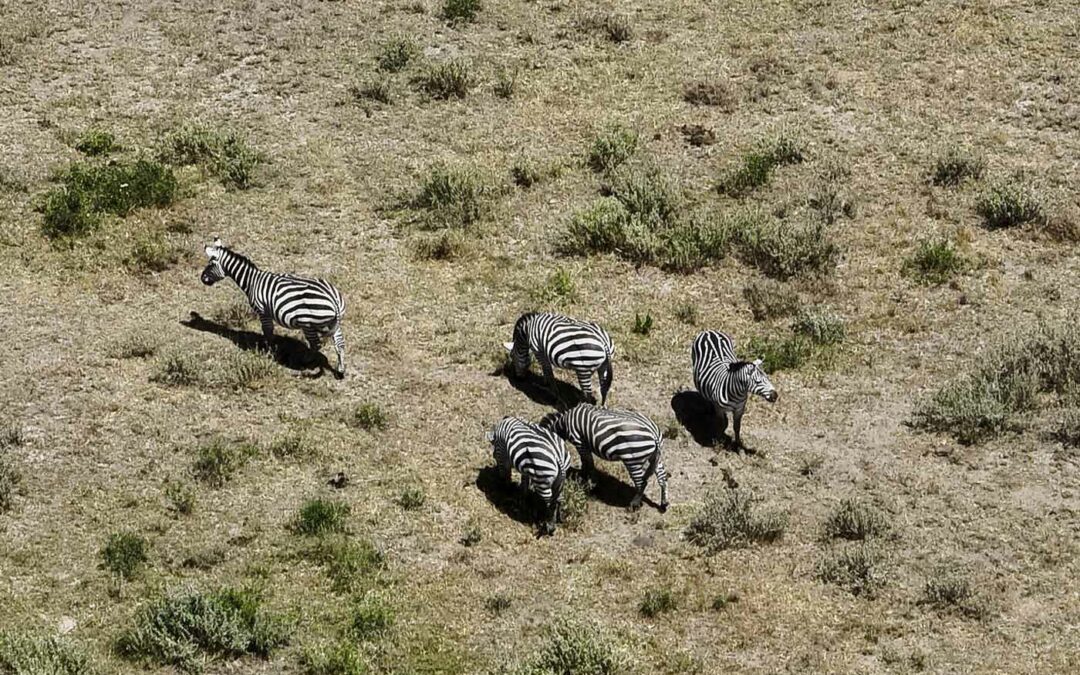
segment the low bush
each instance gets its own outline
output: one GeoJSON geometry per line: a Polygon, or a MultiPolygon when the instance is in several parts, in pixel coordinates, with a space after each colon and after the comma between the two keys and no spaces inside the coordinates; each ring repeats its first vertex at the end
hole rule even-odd
{"type": "Polygon", "coordinates": [[[225,187],[232,189],[247,189],[253,185],[255,169],[265,161],[262,154],[251,148],[243,138],[233,132],[221,132],[195,124],[185,124],[167,135],[162,141],[158,150],[158,157],[161,161],[177,166],[200,165],[218,178],[225,187]]]}
{"type": "Polygon", "coordinates": [[[310,536],[319,536],[332,533],[344,532],[347,526],[347,522],[351,509],[348,504],[316,498],[305,501],[301,507],[293,523],[293,530],[299,534],[310,536]]]}
{"type": "Polygon", "coordinates": [[[381,45],[376,61],[379,69],[386,72],[395,73],[405,69],[420,53],[419,45],[412,38],[404,36],[396,36],[381,45]]]}
{"type": "Polygon", "coordinates": [[[1045,224],[1047,219],[1043,206],[1034,191],[1021,183],[1018,178],[1008,182],[1000,182],[987,189],[978,199],[975,206],[976,213],[983,218],[983,226],[990,230],[1018,227],[1029,223],[1039,225],[1045,224]]]}
{"type": "Polygon", "coordinates": [[[425,71],[413,80],[420,91],[437,100],[448,100],[452,98],[463,99],[467,97],[475,82],[468,63],[458,60],[451,60],[446,62],[427,66],[425,71]]]}
{"type": "Polygon", "coordinates": [[[824,523],[824,536],[831,539],[864,540],[874,537],[879,537],[887,533],[890,528],[884,515],[878,510],[852,499],[844,499],[830,514],[824,523]]]}
{"type": "Polygon", "coordinates": [[[0,632],[0,673],[7,675],[92,675],[99,672],[78,644],[63,637],[51,636],[40,636],[6,630],[0,632]]]}
{"type": "Polygon", "coordinates": [[[938,239],[926,239],[920,242],[918,248],[904,263],[904,271],[921,282],[928,284],[942,284],[961,272],[966,268],[967,262],[959,252],[954,244],[948,239],[940,238],[938,239]]]}
{"type": "Polygon", "coordinates": [[[955,186],[967,180],[977,180],[981,178],[985,170],[986,164],[984,160],[958,148],[951,148],[936,160],[930,176],[931,183],[940,186],[955,186]]]}
{"type": "Polygon", "coordinates": [[[833,314],[818,310],[802,310],[798,315],[791,327],[794,334],[807,338],[816,345],[829,346],[840,344],[846,338],[846,328],[842,318],[833,314]]]}
{"type": "Polygon", "coordinates": [[[795,290],[784,284],[776,281],[753,281],[744,288],[743,295],[748,304],[755,321],[763,321],[790,316],[796,313],[801,305],[799,297],[795,290]]]}
{"type": "Polygon", "coordinates": [[[604,173],[612,171],[628,161],[636,152],[638,144],[638,136],[636,132],[621,125],[611,125],[595,136],[591,142],[588,152],[588,164],[594,171],[604,173]]]}
{"type": "Polygon", "coordinates": [[[220,439],[216,439],[198,447],[196,453],[196,458],[192,468],[193,474],[196,479],[213,487],[222,487],[250,459],[258,453],[258,447],[248,442],[231,443],[220,439]]]}
{"type": "Polygon", "coordinates": [[[671,590],[667,588],[660,588],[658,589],[651,589],[646,592],[639,606],[639,613],[646,618],[655,618],[661,614],[676,610],[678,606],[677,598],[671,590]]]}
{"type": "Polygon", "coordinates": [[[148,561],[149,543],[142,537],[130,532],[120,532],[111,534],[100,552],[102,560],[102,567],[121,579],[126,580],[133,578],[148,561]]]}
{"type": "Polygon", "coordinates": [[[757,513],[753,505],[754,501],[750,493],[737,489],[714,492],[708,495],[702,508],[692,519],[685,531],[686,538],[692,543],[699,545],[711,553],[730,548],[738,548],[760,543],[772,543],[782,539],[787,523],[787,515],[772,511],[757,513]]]}
{"type": "Polygon", "coordinates": [[[779,167],[802,162],[804,157],[802,145],[793,137],[782,135],[773,138],[760,141],[753,150],[744,155],[739,166],[723,176],[717,186],[718,192],[733,197],[742,197],[769,182],[773,172],[779,167]]]}
{"type": "Polygon", "coordinates": [[[112,133],[97,129],[88,129],[79,136],[74,146],[76,150],[85,155],[90,156],[101,156],[122,150],[112,133]]]}
{"type": "Polygon", "coordinates": [[[492,673],[519,675],[623,675],[631,668],[632,660],[626,649],[612,640],[609,632],[595,624],[562,619],[547,627],[543,642],[537,650],[514,666],[502,667],[492,673]]]}
{"type": "Polygon", "coordinates": [[[839,248],[826,225],[822,223],[797,224],[771,219],[752,211],[736,213],[730,221],[728,231],[736,251],[744,261],[756,267],[769,277],[784,280],[798,276],[820,276],[830,273],[836,267],[840,254],[839,248]]]}
{"type": "Polygon", "coordinates": [[[437,165],[430,169],[412,202],[413,207],[427,211],[427,225],[434,228],[466,228],[478,222],[489,213],[492,189],[486,185],[477,171],[466,168],[455,168],[437,165]]]}
{"type": "Polygon", "coordinates": [[[824,582],[840,586],[854,595],[874,597],[886,581],[880,566],[882,559],[880,553],[864,544],[857,544],[843,547],[824,555],[819,561],[817,569],[817,577],[824,582]]]}

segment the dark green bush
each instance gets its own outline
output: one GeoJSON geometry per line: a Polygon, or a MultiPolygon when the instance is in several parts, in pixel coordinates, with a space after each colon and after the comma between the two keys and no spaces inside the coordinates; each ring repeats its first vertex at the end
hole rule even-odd
{"type": "Polygon", "coordinates": [[[347,526],[347,522],[351,509],[348,504],[315,498],[305,501],[298,513],[293,525],[294,532],[309,536],[319,536],[331,533],[344,532],[347,526]]]}
{"type": "Polygon", "coordinates": [[[639,613],[646,618],[654,618],[660,614],[673,611],[677,609],[678,605],[677,599],[672,591],[667,588],[661,588],[657,589],[651,589],[646,592],[639,606],[639,613]]]}
{"type": "Polygon", "coordinates": [[[230,132],[220,132],[199,125],[187,124],[172,132],[164,138],[158,150],[159,160],[176,166],[201,165],[218,178],[229,189],[245,189],[252,186],[255,170],[264,160],[263,156],[252,148],[237,134],[230,132]]]}
{"type": "Polygon", "coordinates": [[[983,176],[986,164],[984,160],[965,151],[955,148],[951,148],[936,160],[931,175],[931,181],[934,185],[945,186],[955,186],[968,179],[977,180],[983,176]]]}
{"type": "Polygon", "coordinates": [[[149,544],[143,537],[129,532],[112,533],[100,553],[102,560],[102,567],[122,579],[127,580],[133,578],[146,563],[148,559],[149,544]]]}
{"type": "Polygon", "coordinates": [[[839,247],[833,239],[826,225],[821,223],[805,224],[796,224],[770,219],[757,212],[744,211],[731,218],[728,228],[735,249],[744,261],[756,267],[768,276],[782,280],[797,276],[821,276],[829,273],[836,267],[840,254],[839,247]]]}
{"type": "Polygon", "coordinates": [[[488,215],[490,208],[489,200],[491,189],[485,185],[479,173],[469,168],[454,168],[438,165],[431,168],[412,202],[412,207],[427,211],[428,226],[432,227],[465,228],[476,223],[488,215]]]}
{"type": "Polygon", "coordinates": [[[463,22],[473,22],[483,6],[481,0],[444,0],[442,13],[444,18],[449,21],[454,23],[463,22]]]}
{"type": "Polygon", "coordinates": [[[743,156],[739,167],[730,171],[722,177],[716,188],[723,194],[734,197],[743,197],[768,182],[774,170],[781,166],[803,162],[803,150],[801,144],[792,137],[782,135],[777,137],[759,142],[755,148],[743,156]]]}
{"type": "Polygon", "coordinates": [[[904,270],[912,276],[924,283],[931,284],[940,284],[947,281],[960,272],[967,266],[967,262],[949,239],[928,239],[921,241],[918,248],[904,263],[904,270]]]}
{"type": "Polygon", "coordinates": [[[121,148],[116,142],[115,137],[110,133],[106,131],[95,129],[88,129],[79,137],[74,146],[76,150],[88,156],[97,156],[106,155],[120,150],[121,148]]]}
{"type": "Polygon", "coordinates": [[[380,70],[387,72],[395,73],[402,70],[420,54],[419,45],[412,38],[404,36],[395,36],[381,46],[376,61],[380,70]]]}
{"type": "Polygon", "coordinates": [[[990,230],[1017,227],[1030,223],[1041,225],[1047,222],[1045,211],[1034,191],[1015,180],[1010,182],[1001,182],[992,186],[979,197],[975,206],[976,213],[981,216],[985,227],[990,230]]]}
{"type": "Polygon", "coordinates": [[[196,458],[192,468],[195,478],[213,487],[221,487],[251,458],[258,453],[258,448],[252,444],[247,442],[230,443],[220,439],[216,439],[208,443],[200,446],[196,452],[196,458]]]}
{"type": "Polygon", "coordinates": [[[588,164],[595,172],[610,172],[626,162],[633,156],[636,151],[638,143],[638,136],[636,132],[620,125],[611,125],[593,138],[588,153],[588,164]]]}

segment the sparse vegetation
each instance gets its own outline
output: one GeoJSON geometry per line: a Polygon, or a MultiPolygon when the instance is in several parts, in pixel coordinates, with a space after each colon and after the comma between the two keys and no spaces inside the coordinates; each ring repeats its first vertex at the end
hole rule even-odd
{"type": "Polygon", "coordinates": [[[782,537],[787,525],[787,516],[775,511],[757,512],[752,495],[748,491],[735,489],[715,492],[708,495],[702,508],[690,522],[685,531],[686,538],[691,542],[704,548],[710,553],[730,548],[736,548],[779,541],[782,537]]]}
{"type": "Polygon", "coordinates": [[[142,537],[130,532],[120,532],[110,535],[100,552],[103,568],[123,580],[128,580],[135,577],[148,560],[149,543],[142,537]]]}
{"type": "Polygon", "coordinates": [[[391,628],[394,622],[394,611],[387,601],[380,595],[369,592],[357,600],[352,610],[352,634],[361,640],[370,640],[384,633],[391,628]]]}
{"type": "MultiPolygon", "coordinates": [[[[1069,408],[1064,413],[1055,433],[1055,437],[1067,448],[1080,448],[1080,408],[1069,408]]],[[[2,469],[0,469],[0,495],[3,493],[3,476],[2,469]]],[[[3,501],[2,496],[0,496],[0,512],[3,512],[3,501]]]]}
{"type": "MultiPolygon", "coordinates": [[[[480,543],[483,538],[483,532],[478,521],[471,517],[466,523],[460,542],[464,547],[471,547],[480,543]]],[[[564,504],[564,510],[566,505],[564,504]]],[[[565,519],[565,510],[564,517],[565,519]]]]}
{"type": "Polygon", "coordinates": [[[726,112],[734,110],[737,98],[731,87],[725,82],[714,80],[698,80],[685,84],[683,91],[683,100],[691,105],[717,107],[726,112]]]}
{"type": "Polygon", "coordinates": [[[639,606],[639,612],[643,617],[650,618],[655,618],[661,614],[676,610],[678,606],[677,598],[669,588],[657,588],[647,590],[639,606]]]}
{"type": "Polygon", "coordinates": [[[442,13],[444,18],[453,23],[465,23],[475,21],[477,14],[481,11],[482,5],[481,0],[444,0],[442,13]]]}
{"type": "Polygon", "coordinates": [[[446,62],[430,65],[415,81],[420,91],[437,100],[447,100],[453,98],[462,99],[466,98],[475,83],[469,64],[460,60],[451,60],[446,62]]]}
{"type": "Polygon", "coordinates": [[[190,486],[179,482],[170,481],[165,484],[164,493],[171,510],[178,515],[189,515],[194,512],[197,501],[197,497],[195,492],[190,486]]]}
{"type": "Polygon", "coordinates": [[[386,414],[379,405],[373,402],[365,402],[358,407],[349,418],[350,425],[358,427],[367,431],[380,431],[386,429],[389,423],[388,418],[386,414]]]}
{"type": "Polygon", "coordinates": [[[63,637],[36,635],[3,631],[0,635],[0,673],[7,675],[95,675],[98,671],[79,645],[63,637]]]}
{"type": "Polygon", "coordinates": [[[675,308],[675,317],[681,322],[688,325],[696,325],[699,320],[699,313],[697,307],[691,304],[684,304],[675,308]]]}
{"type": "Polygon", "coordinates": [[[715,611],[721,611],[727,608],[731,605],[739,602],[740,597],[738,593],[732,592],[727,592],[715,596],[711,604],[711,608],[715,611]]]}
{"type": "Polygon", "coordinates": [[[484,606],[487,611],[494,616],[500,616],[511,607],[512,601],[510,597],[500,592],[485,599],[484,606]]]}
{"type": "Polygon", "coordinates": [[[631,660],[625,649],[611,640],[608,633],[595,624],[562,619],[547,627],[544,643],[534,653],[515,666],[500,668],[498,672],[516,675],[564,675],[568,673],[587,675],[622,675],[630,669],[631,660]]]}
{"type": "Polygon", "coordinates": [[[976,213],[983,218],[983,226],[990,230],[1018,227],[1028,224],[1042,225],[1046,223],[1047,219],[1043,206],[1033,190],[1022,183],[1019,177],[1007,182],[1000,182],[992,186],[979,196],[975,206],[976,213]]]}
{"type": "Polygon", "coordinates": [[[304,656],[304,675],[368,675],[372,672],[368,659],[362,655],[356,644],[352,640],[346,639],[329,646],[324,646],[317,649],[309,649],[304,656]]]}
{"type": "Polygon", "coordinates": [[[194,358],[186,352],[172,351],[160,360],[157,371],[150,379],[154,382],[174,386],[190,386],[200,383],[202,379],[200,369],[194,358]]]}
{"type": "Polygon", "coordinates": [[[466,241],[462,232],[451,230],[442,230],[429,235],[423,236],[416,240],[414,247],[417,258],[424,260],[435,260],[448,261],[460,259],[466,253],[466,241]]]}
{"type": "Polygon", "coordinates": [[[584,526],[589,510],[589,494],[594,487],[591,482],[576,476],[571,476],[566,479],[563,485],[560,510],[562,522],[569,531],[578,531],[584,526]]]}
{"type": "Polygon", "coordinates": [[[957,569],[941,567],[925,583],[922,603],[940,611],[954,612],[970,618],[980,619],[988,615],[989,611],[987,604],[976,596],[966,575],[957,569]]]}
{"type": "Polygon", "coordinates": [[[789,136],[781,135],[774,138],[760,141],[754,149],[743,156],[739,167],[728,172],[719,182],[717,188],[721,193],[733,197],[742,197],[767,183],[776,169],[783,166],[803,162],[803,148],[799,141],[789,136]]]}
{"type": "Polygon", "coordinates": [[[377,586],[381,574],[386,568],[386,556],[368,540],[352,538],[325,538],[319,542],[313,556],[325,569],[335,591],[345,594],[353,593],[377,586]]]}
{"type": "Polygon", "coordinates": [[[101,156],[116,152],[122,149],[117,143],[114,136],[109,132],[102,130],[92,128],[85,131],[80,135],[75,144],[75,149],[81,153],[88,156],[101,156]]]}
{"type": "Polygon", "coordinates": [[[454,168],[438,165],[431,168],[412,202],[413,208],[424,209],[427,213],[427,225],[434,228],[466,228],[478,222],[488,214],[491,189],[485,185],[478,172],[467,168],[454,168]]]}
{"type": "Polygon", "coordinates": [[[221,371],[224,384],[233,388],[256,388],[268,379],[277,375],[279,371],[272,354],[268,351],[258,350],[235,350],[229,353],[225,364],[221,371]]]}
{"type": "Polygon", "coordinates": [[[805,337],[818,346],[831,346],[839,344],[844,341],[846,334],[845,324],[842,318],[828,312],[817,310],[804,310],[799,313],[791,327],[794,334],[805,337]]]}
{"type": "Polygon", "coordinates": [[[605,173],[611,172],[628,161],[636,153],[638,142],[638,134],[634,131],[618,124],[609,126],[594,137],[590,144],[588,155],[589,166],[596,172],[605,173]]]}
{"type": "Polygon", "coordinates": [[[285,459],[304,460],[314,457],[318,451],[315,441],[310,435],[299,431],[286,434],[275,439],[268,447],[269,454],[278,459],[285,459]]]}
{"type": "Polygon", "coordinates": [[[125,265],[131,269],[145,273],[158,273],[170,268],[178,263],[182,255],[182,250],[165,238],[161,232],[155,231],[149,231],[137,234],[133,238],[130,251],[124,261],[125,265]]]}
{"type": "Polygon", "coordinates": [[[922,240],[917,249],[904,263],[904,270],[922,282],[929,284],[942,284],[963,271],[968,263],[950,240],[943,238],[922,240]]]}
{"type": "Polygon", "coordinates": [[[299,534],[310,536],[319,536],[332,533],[344,532],[347,525],[346,521],[352,509],[345,503],[316,498],[305,501],[301,507],[293,524],[293,530],[299,534]]]}
{"type": "Polygon", "coordinates": [[[162,141],[158,150],[158,158],[162,161],[175,166],[199,165],[217,177],[224,186],[230,189],[246,189],[254,185],[254,171],[265,160],[260,153],[251,148],[243,138],[233,132],[220,132],[195,124],[185,124],[169,134],[162,141]]]}
{"type": "Polygon", "coordinates": [[[634,38],[633,27],[628,17],[622,14],[610,13],[602,14],[598,13],[587,16],[582,22],[582,28],[587,31],[601,33],[608,41],[618,44],[626,42],[634,38]]]}
{"type": "Polygon", "coordinates": [[[569,271],[563,268],[558,268],[549,275],[544,284],[535,288],[532,292],[533,301],[539,305],[565,304],[574,302],[578,299],[578,295],[574,278],[569,271]]]}
{"type": "Polygon", "coordinates": [[[395,36],[383,44],[380,48],[376,61],[379,69],[385,72],[394,73],[404,70],[412,61],[416,59],[420,52],[419,46],[413,38],[405,36],[395,36]]]}
{"type": "Polygon", "coordinates": [[[518,77],[515,71],[504,69],[498,72],[493,88],[493,92],[498,98],[508,99],[512,98],[516,90],[518,77]]]}
{"type": "Polygon", "coordinates": [[[117,653],[129,660],[165,666],[172,665],[187,673],[200,673],[215,658],[236,658],[248,655],[267,656],[287,642],[287,634],[282,619],[262,609],[260,597],[251,591],[225,589],[209,593],[191,592],[176,593],[148,604],[135,616],[135,626],[121,635],[116,644],[117,653]]]}
{"type": "Polygon", "coordinates": [[[21,446],[24,441],[21,429],[16,426],[8,426],[0,434],[0,516],[12,509],[21,478],[20,474],[7,454],[10,448],[21,446]]]}
{"type": "Polygon", "coordinates": [[[769,219],[759,213],[746,211],[736,214],[731,221],[729,230],[735,249],[744,261],[756,267],[768,276],[782,280],[798,276],[821,276],[829,273],[836,267],[840,252],[827,227],[823,223],[797,224],[769,219]]]}
{"type": "Polygon", "coordinates": [[[372,101],[389,105],[393,102],[392,85],[388,79],[380,78],[373,78],[360,83],[350,88],[353,98],[359,101],[372,101]]]}
{"type": "Polygon", "coordinates": [[[526,158],[517,158],[511,168],[511,179],[516,186],[525,189],[531,188],[539,184],[559,177],[562,172],[562,166],[557,163],[551,163],[544,165],[534,160],[526,158]]]}
{"type": "Polygon", "coordinates": [[[253,444],[245,442],[230,443],[220,439],[216,439],[198,447],[192,469],[193,474],[196,479],[212,487],[221,487],[258,452],[258,448],[253,444]]]}
{"type": "Polygon", "coordinates": [[[986,162],[981,158],[973,155],[969,152],[956,148],[950,148],[941,156],[936,159],[930,179],[934,185],[943,186],[956,186],[967,180],[977,180],[981,178],[985,170],[986,162]]]}
{"type": "Polygon", "coordinates": [[[648,336],[652,329],[653,325],[653,319],[649,313],[641,314],[635,313],[635,318],[634,325],[632,328],[632,333],[644,336],[648,336]]]}
{"type": "Polygon", "coordinates": [[[408,511],[417,510],[423,507],[426,502],[426,497],[423,488],[419,486],[404,488],[397,500],[398,505],[403,509],[408,511]]]}
{"type": "Polygon", "coordinates": [[[800,306],[800,300],[796,291],[785,284],[770,280],[752,282],[743,289],[743,295],[748,304],[755,321],[763,321],[790,316],[796,313],[800,306]]]}
{"type": "Polygon", "coordinates": [[[773,373],[786,370],[798,369],[814,355],[814,345],[808,338],[798,334],[781,336],[753,336],[747,343],[745,350],[749,358],[760,358],[763,362],[763,366],[767,373],[773,373]]]}
{"type": "Polygon", "coordinates": [[[876,509],[853,499],[844,499],[830,514],[824,523],[824,537],[831,539],[844,539],[854,541],[860,541],[875,537],[880,537],[889,532],[889,525],[884,515],[876,509]]]}
{"type": "Polygon", "coordinates": [[[865,544],[854,544],[841,547],[824,555],[818,563],[817,572],[818,578],[824,582],[836,585],[857,596],[874,597],[885,583],[884,573],[881,569],[882,555],[876,550],[865,544]]]}

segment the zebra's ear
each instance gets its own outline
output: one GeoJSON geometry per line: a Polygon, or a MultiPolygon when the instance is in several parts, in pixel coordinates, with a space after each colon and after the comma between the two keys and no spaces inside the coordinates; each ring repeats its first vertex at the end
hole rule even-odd
{"type": "Polygon", "coordinates": [[[762,358],[758,358],[753,361],[753,365],[754,365],[760,368],[763,364],[763,360],[762,358]]]}
{"type": "Polygon", "coordinates": [[[493,442],[495,437],[493,432],[492,431],[488,431],[485,433],[485,437],[488,442],[493,442]]]}
{"type": "Polygon", "coordinates": [[[215,237],[213,244],[214,247],[222,247],[223,243],[220,237],[215,237]]]}
{"type": "Polygon", "coordinates": [[[503,344],[504,348],[509,352],[513,352],[514,344],[513,342],[508,342],[503,344]]]}

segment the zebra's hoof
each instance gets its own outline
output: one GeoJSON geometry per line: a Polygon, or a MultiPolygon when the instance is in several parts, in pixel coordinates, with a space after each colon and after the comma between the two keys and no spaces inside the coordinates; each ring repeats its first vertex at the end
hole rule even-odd
{"type": "Polygon", "coordinates": [[[664,513],[668,510],[669,504],[667,503],[663,503],[659,505],[658,509],[660,513],[664,513]]]}

